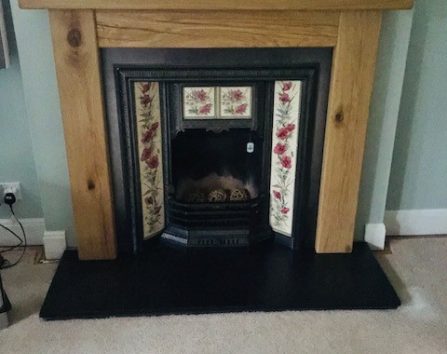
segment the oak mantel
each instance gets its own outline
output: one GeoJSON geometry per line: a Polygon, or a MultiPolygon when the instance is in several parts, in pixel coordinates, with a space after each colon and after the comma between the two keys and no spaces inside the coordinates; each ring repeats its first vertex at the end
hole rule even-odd
{"type": "Polygon", "coordinates": [[[413,6],[413,0],[247,0],[243,1],[237,0],[133,0],[27,0],[19,0],[20,7],[26,9],[92,9],[127,10],[197,10],[284,10],[317,11],[334,10],[338,11],[345,10],[377,10],[408,9],[413,6]]]}
{"type": "Polygon", "coordinates": [[[325,136],[315,250],[320,253],[339,253],[352,251],[354,229],[367,126],[383,10],[409,9],[414,5],[412,0],[158,0],[19,0],[20,8],[49,10],[69,169],[79,255],[81,259],[113,259],[117,256],[113,199],[102,87],[99,49],[109,47],[173,48],[318,47],[333,47],[333,61],[325,136]]]}

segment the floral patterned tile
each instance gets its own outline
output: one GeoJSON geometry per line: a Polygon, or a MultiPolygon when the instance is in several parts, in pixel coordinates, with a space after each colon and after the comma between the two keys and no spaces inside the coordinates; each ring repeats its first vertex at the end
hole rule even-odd
{"type": "Polygon", "coordinates": [[[225,118],[251,118],[252,114],[252,87],[220,87],[220,117],[225,118]]]}
{"type": "Polygon", "coordinates": [[[275,81],[275,90],[272,141],[271,182],[270,191],[271,189],[270,222],[273,230],[286,236],[291,236],[293,228],[294,202],[298,142],[301,102],[301,81],[275,81]]]}
{"type": "Polygon", "coordinates": [[[216,106],[215,108],[216,88],[214,87],[183,87],[183,115],[184,119],[212,119],[216,117],[216,106]]]}
{"type": "Polygon", "coordinates": [[[136,120],[139,139],[138,140],[138,151],[140,158],[140,165],[141,194],[144,234],[144,239],[150,238],[158,234],[165,227],[164,210],[163,158],[162,153],[162,142],[159,86],[158,82],[136,82],[134,87],[135,93],[136,120]]]}

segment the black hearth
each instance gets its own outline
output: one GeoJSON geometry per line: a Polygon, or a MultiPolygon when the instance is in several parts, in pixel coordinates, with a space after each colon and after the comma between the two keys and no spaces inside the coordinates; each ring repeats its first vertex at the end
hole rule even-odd
{"type": "Polygon", "coordinates": [[[352,254],[317,255],[312,252],[292,252],[284,247],[268,241],[255,247],[224,249],[197,249],[175,248],[156,242],[137,257],[122,257],[115,261],[79,261],[75,251],[68,251],[64,254],[39,315],[46,320],[82,318],[107,318],[111,316],[127,316],[262,311],[366,309],[394,309],[400,305],[400,300],[366,243],[356,243],[352,254]]]}

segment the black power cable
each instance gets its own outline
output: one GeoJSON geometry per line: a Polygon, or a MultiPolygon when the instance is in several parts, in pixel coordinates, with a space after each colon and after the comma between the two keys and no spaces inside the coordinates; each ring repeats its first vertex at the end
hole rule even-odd
{"type": "Polygon", "coordinates": [[[6,269],[11,268],[17,265],[22,259],[26,251],[27,245],[27,239],[25,230],[22,223],[16,215],[12,206],[15,202],[15,197],[13,193],[8,193],[5,197],[5,201],[9,206],[12,215],[16,221],[19,225],[23,235],[23,240],[13,231],[9,228],[1,224],[0,223],[0,227],[1,227],[9,232],[20,241],[19,244],[8,248],[0,253],[0,257],[2,253],[7,252],[19,247],[23,244],[22,252],[19,258],[13,263],[8,263],[4,260],[0,265],[0,269],[6,269]]]}
{"type": "Polygon", "coordinates": [[[1,250],[0,253],[5,253],[13,250],[19,247],[23,244],[23,241],[14,231],[7,227],[1,224],[0,223],[0,228],[2,228],[8,232],[20,241],[19,242],[17,245],[11,246],[1,250]]]}

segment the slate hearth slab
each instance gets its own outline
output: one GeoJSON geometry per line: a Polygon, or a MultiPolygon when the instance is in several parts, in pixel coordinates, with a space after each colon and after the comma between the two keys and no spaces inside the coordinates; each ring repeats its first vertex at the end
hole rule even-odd
{"type": "Polygon", "coordinates": [[[250,249],[191,249],[175,248],[159,243],[136,258],[122,258],[115,261],[78,261],[76,251],[65,251],[40,312],[41,317],[48,320],[56,320],[78,318],[100,318],[112,316],[124,316],[258,311],[360,309],[395,309],[401,302],[366,243],[356,243],[352,254],[317,255],[303,252],[295,253],[279,245],[270,244],[250,249]]]}

